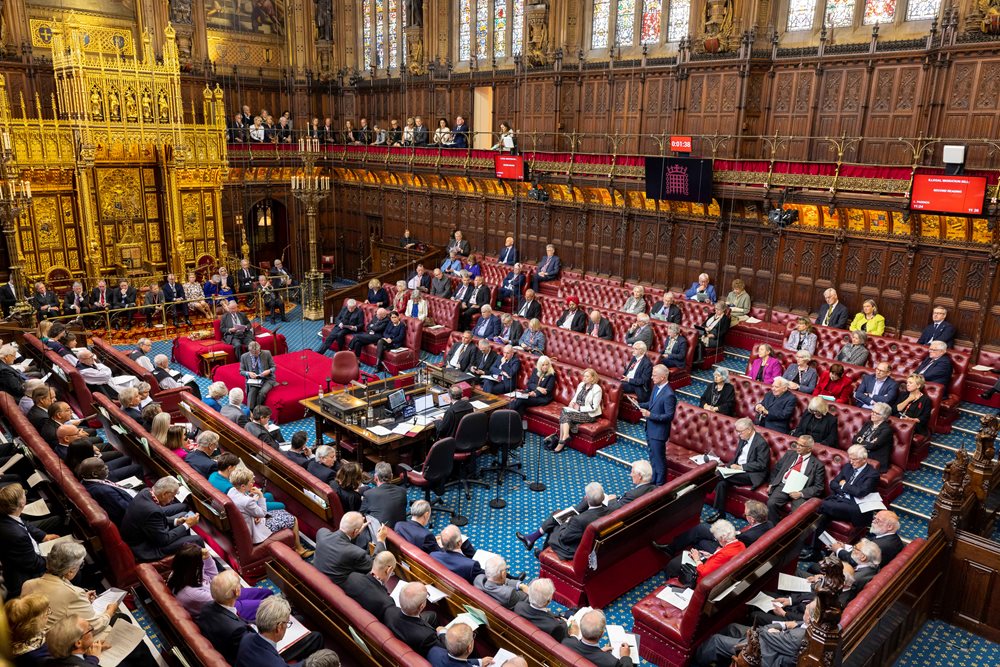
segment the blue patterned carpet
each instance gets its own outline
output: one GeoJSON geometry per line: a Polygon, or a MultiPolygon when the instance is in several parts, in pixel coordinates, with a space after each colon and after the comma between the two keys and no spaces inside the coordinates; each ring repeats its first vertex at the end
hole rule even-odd
{"type": "MultiPolygon", "coordinates": [[[[577,503],[588,481],[603,481],[607,492],[620,494],[630,486],[628,462],[646,457],[644,432],[641,426],[618,422],[619,440],[591,458],[572,450],[556,455],[543,450],[538,436],[530,433],[520,453],[531,482],[541,455],[541,476],[548,488],[543,493],[533,493],[519,477],[507,477],[499,493],[507,502],[506,509],[494,510],[488,504],[498,490],[474,488],[472,500],[466,500],[457,487],[449,490],[445,500],[471,520],[465,531],[477,546],[504,555],[509,563],[511,572],[527,571],[529,577],[538,576],[539,564],[514,537],[515,531],[532,531],[551,511],[577,503]]],[[[906,490],[891,506],[901,517],[901,535],[908,539],[925,536],[934,498],[932,493],[941,487],[942,466],[952,459],[958,447],[972,449],[979,418],[972,411],[981,412],[989,408],[963,404],[964,413],[950,435],[935,435],[928,458],[919,469],[905,475],[906,490]]],[[[1000,647],[935,620],[927,624],[899,660],[898,665],[1000,665],[1000,647]]],[[[663,581],[657,575],[604,608],[610,622],[632,628],[631,607],[663,581]]],[[[281,324],[279,330],[286,336],[290,350],[316,347],[322,322],[301,321],[296,312],[291,322],[281,324]]],[[[697,403],[711,371],[698,371],[691,386],[680,391],[679,399],[697,403]]],[[[727,355],[722,365],[740,370],[746,366],[747,350],[727,347],[727,355]]],[[[296,430],[307,430],[311,442],[315,436],[313,420],[307,419],[280,425],[287,438],[296,430]]],[[[154,343],[153,354],[170,352],[170,342],[154,343]]],[[[437,531],[444,526],[445,519],[438,516],[433,527],[437,531]]],[[[209,383],[208,378],[198,378],[204,392],[209,383]]],[[[423,496],[419,491],[411,490],[410,501],[423,496]]],[[[422,354],[427,361],[439,361],[441,357],[422,354]]]]}

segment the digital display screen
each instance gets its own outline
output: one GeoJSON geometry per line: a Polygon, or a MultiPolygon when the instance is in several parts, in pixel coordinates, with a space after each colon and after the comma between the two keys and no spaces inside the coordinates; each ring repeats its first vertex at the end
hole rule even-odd
{"type": "Polygon", "coordinates": [[[987,179],[981,176],[960,176],[929,174],[916,174],[914,180],[910,204],[910,210],[971,215],[977,215],[982,213],[986,191],[987,179]]]}

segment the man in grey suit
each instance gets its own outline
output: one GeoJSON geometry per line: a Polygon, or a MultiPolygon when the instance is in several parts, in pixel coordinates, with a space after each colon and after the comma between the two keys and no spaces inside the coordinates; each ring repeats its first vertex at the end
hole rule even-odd
{"type": "MultiPolygon", "coordinates": [[[[814,599],[805,606],[803,623],[788,621],[759,630],[758,636],[761,650],[761,665],[772,667],[794,667],[797,663],[799,653],[807,634],[808,626],[818,619],[817,603],[814,599]]],[[[693,667],[728,664],[741,649],[746,642],[746,636],[749,626],[734,623],[727,626],[721,632],[711,636],[699,646],[691,663],[693,667]]]]}
{"type": "Polygon", "coordinates": [[[267,395],[277,383],[275,379],[275,366],[271,352],[262,349],[259,343],[254,341],[249,343],[248,351],[240,357],[240,374],[246,378],[247,390],[247,405],[252,410],[258,406],[264,404],[267,395]]]}
{"type": "MultiPolygon", "coordinates": [[[[347,512],[342,517],[338,531],[332,531],[327,528],[322,528],[317,532],[316,547],[313,566],[338,586],[342,586],[351,572],[358,572],[364,574],[370,572],[373,560],[367,549],[357,546],[354,541],[367,526],[364,516],[357,512],[347,512]]],[[[385,550],[385,539],[387,527],[383,525],[376,536],[375,555],[385,550]]]]}
{"type": "Polygon", "coordinates": [[[383,525],[392,526],[404,521],[406,517],[406,503],[407,497],[406,490],[402,487],[391,483],[393,475],[392,466],[388,462],[382,461],[375,465],[374,480],[377,486],[368,488],[363,491],[360,511],[363,515],[374,517],[383,525]]]}
{"type": "Polygon", "coordinates": [[[244,349],[254,340],[254,334],[252,326],[246,315],[240,312],[236,301],[227,301],[226,306],[227,312],[221,317],[220,326],[223,341],[233,346],[236,358],[241,360],[244,349]]]}

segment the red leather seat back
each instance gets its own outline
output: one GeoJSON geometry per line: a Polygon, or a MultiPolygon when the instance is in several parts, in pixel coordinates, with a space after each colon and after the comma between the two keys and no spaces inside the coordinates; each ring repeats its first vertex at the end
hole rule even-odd
{"type": "Polygon", "coordinates": [[[434,320],[435,324],[444,326],[449,329],[454,330],[458,328],[459,310],[459,302],[454,301],[440,297],[430,296],[425,297],[428,302],[428,315],[434,320]]]}
{"type": "Polygon", "coordinates": [[[358,359],[352,351],[348,350],[340,350],[334,354],[331,364],[331,377],[332,381],[340,385],[347,385],[351,382],[358,379],[360,375],[360,367],[358,359]]]}

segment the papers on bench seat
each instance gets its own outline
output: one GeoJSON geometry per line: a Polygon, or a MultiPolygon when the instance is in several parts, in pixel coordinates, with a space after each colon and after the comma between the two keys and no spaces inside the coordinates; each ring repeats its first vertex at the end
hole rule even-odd
{"type": "Polygon", "coordinates": [[[689,604],[694,593],[694,589],[683,589],[676,592],[669,586],[666,586],[656,597],[664,601],[681,610],[685,610],[689,604]]]}
{"type": "Polygon", "coordinates": [[[256,338],[265,338],[273,336],[272,332],[267,331],[263,331],[256,334],[256,338]]]}
{"type": "Polygon", "coordinates": [[[607,625],[606,630],[611,648],[611,653],[617,658],[621,659],[621,644],[627,644],[630,648],[630,657],[634,655],[636,663],[638,660],[638,635],[627,633],[622,625],[607,625]]]}
{"type": "Polygon", "coordinates": [[[804,578],[794,576],[783,573],[779,573],[778,586],[778,590],[792,592],[802,592],[807,593],[812,592],[811,583],[804,578]]]}
{"type": "Polygon", "coordinates": [[[106,643],[111,646],[102,652],[100,658],[100,666],[105,667],[117,667],[145,638],[145,632],[138,625],[119,619],[112,627],[106,643]]]}
{"type": "Polygon", "coordinates": [[[135,489],[143,487],[143,483],[137,476],[132,476],[121,481],[117,483],[120,486],[127,489],[135,489]]]}
{"type": "Polygon", "coordinates": [[[6,473],[6,471],[16,464],[25,457],[20,453],[14,453],[4,464],[0,469],[0,474],[6,473]]]}
{"type": "Polygon", "coordinates": [[[66,535],[53,540],[39,543],[40,554],[46,558],[56,544],[61,543],[74,542],[72,543],[82,544],[81,540],[77,540],[72,534],[66,535]]]}
{"type": "Polygon", "coordinates": [[[794,470],[790,470],[786,480],[782,489],[784,493],[789,494],[802,491],[808,481],[808,477],[802,472],[794,470]]]}
{"type": "Polygon", "coordinates": [[[702,465],[711,461],[720,462],[722,461],[719,457],[709,453],[710,454],[701,454],[690,457],[690,460],[698,465],[702,465]]]}
{"type": "Polygon", "coordinates": [[[754,324],[761,323],[762,321],[754,317],[750,316],[746,318],[745,322],[749,324],[754,324]]]}
{"type": "Polygon", "coordinates": [[[488,622],[485,613],[480,609],[467,605],[463,605],[465,612],[459,614],[445,627],[449,628],[458,623],[464,623],[474,630],[483,624],[488,626],[488,622]]]}
{"type": "Polygon", "coordinates": [[[126,595],[126,591],[116,588],[109,588],[92,602],[92,607],[96,615],[103,614],[108,605],[113,603],[118,604],[123,600],[126,595]]]}
{"type": "Polygon", "coordinates": [[[763,592],[760,592],[752,599],[747,602],[747,606],[752,606],[757,608],[764,612],[769,613],[773,612],[774,608],[773,602],[775,598],[772,597],[763,592]]]}
{"type": "Polygon", "coordinates": [[[861,498],[854,498],[860,512],[866,513],[878,510],[883,510],[887,508],[878,492],[873,492],[861,498]]]}
{"type": "MultiPolygon", "coordinates": [[[[435,603],[447,597],[447,594],[433,586],[428,584],[426,587],[428,594],[428,602],[435,603]]],[[[401,607],[400,598],[404,587],[410,582],[398,580],[390,595],[397,607],[401,607]]]]}

